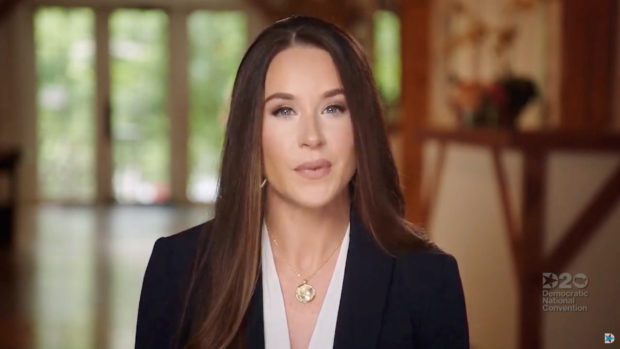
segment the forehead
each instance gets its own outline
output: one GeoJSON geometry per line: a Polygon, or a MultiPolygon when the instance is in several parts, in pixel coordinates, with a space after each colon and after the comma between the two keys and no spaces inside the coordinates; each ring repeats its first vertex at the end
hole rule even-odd
{"type": "Polygon", "coordinates": [[[286,92],[294,94],[298,93],[302,94],[311,92],[322,93],[326,90],[342,87],[338,71],[329,53],[323,49],[309,46],[292,46],[278,53],[272,60],[268,68],[265,81],[265,96],[275,92],[286,92]]]}

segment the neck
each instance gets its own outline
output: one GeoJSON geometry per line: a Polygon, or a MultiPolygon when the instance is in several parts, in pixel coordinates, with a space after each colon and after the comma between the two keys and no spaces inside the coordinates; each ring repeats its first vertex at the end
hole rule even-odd
{"type": "Polygon", "coordinates": [[[272,192],[268,193],[266,203],[265,220],[268,230],[270,239],[277,238],[277,254],[300,271],[306,271],[313,270],[331,256],[341,243],[349,223],[350,200],[346,189],[344,194],[336,198],[326,206],[311,208],[298,206],[279,198],[272,192]]]}

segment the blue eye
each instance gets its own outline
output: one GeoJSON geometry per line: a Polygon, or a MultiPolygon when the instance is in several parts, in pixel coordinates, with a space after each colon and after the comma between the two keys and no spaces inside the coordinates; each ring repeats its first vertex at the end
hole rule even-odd
{"type": "Polygon", "coordinates": [[[338,105],[334,104],[336,105],[331,105],[326,108],[325,111],[332,114],[338,112],[338,113],[342,113],[346,110],[344,106],[338,105]]]}
{"type": "Polygon", "coordinates": [[[293,111],[291,108],[287,107],[280,107],[278,108],[272,112],[272,115],[277,116],[288,116],[293,115],[293,111]]]}

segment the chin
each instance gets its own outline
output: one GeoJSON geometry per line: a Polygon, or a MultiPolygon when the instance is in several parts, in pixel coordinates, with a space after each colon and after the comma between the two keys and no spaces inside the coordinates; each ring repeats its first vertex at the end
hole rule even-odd
{"type": "Polygon", "coordinates": [[[308,197],[304,198],[296,198],[292,200],[298,205],[298,206],[306,208],[318,209],[326,206],[332,201],[327,198],[322,197],[310,198],[306,198],[308,197]]]}
{"type": "Polygon", "coordinates": [[[337,195],[333,192],[328,189],[323,191],[319,190],[299,190],[293,193],[291,193],[290,200],[294,202],[299,206],[307,208],[321,208],[326,206],[333,202],[337,195]]]}

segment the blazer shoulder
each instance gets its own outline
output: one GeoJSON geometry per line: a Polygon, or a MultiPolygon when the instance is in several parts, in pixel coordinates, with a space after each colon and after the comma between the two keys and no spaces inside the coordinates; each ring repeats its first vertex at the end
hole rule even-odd
{"type": "Polygon", "coordinates": [[[457,260],[453,255],[446,252],[437,247],[426,250],[411,252],[397,259],[398,281],[402,294],[408,306],[411,321],[415,329],[416,343],[422,347],[438,347],[469,348],[469,337],[467,315],[462,284],[457,260]]]}
{"type": "Polygon", "coordinates": [[[448,253],[436,246],[433,246],[423,250],[411,251],[396,259],[396,263],[400,265],[403,270],[407,272],[408,275],[424,277],[434,279],[433,276],[438,274],[445,265],[446,263],[451,264],[457,264],[456,259],[453,255],[448,253]]]}
{"type": "Polygon", "coordinates": [[[210,229],[211,220],[167,237],[162,237],[156,240],[144,275],[138,311],[135,348],[165,347],[170,346],[176,333],[183,306],[184,296],[191,272],[194,256],[199,239],[204,235],[205,230],[210,229]]]}
{"type": "Polygon", "coordinates": [[[410,252],[396,259],[396,269],[400,284],[419,295],[426,297],[433,297],[437,295],[437,291],[448,285],[459,290],[462,288],[458,264],[455,257],[451,254],[444,251],[438,247],[433,247],[428,249],[415,251],[410,252]]]}
{"type": "Polygon", "coordinates": [[[196,244],[202,235],[206,230],[209,230],[213,222],[213,219],[207,221],[189,228],[185,230],[181,231],[169,236],[163,237],[158,238],[155,243],[156,244],[164,245],[168,248],[175,250],[185,250],[195,248],[196,244]]]}

